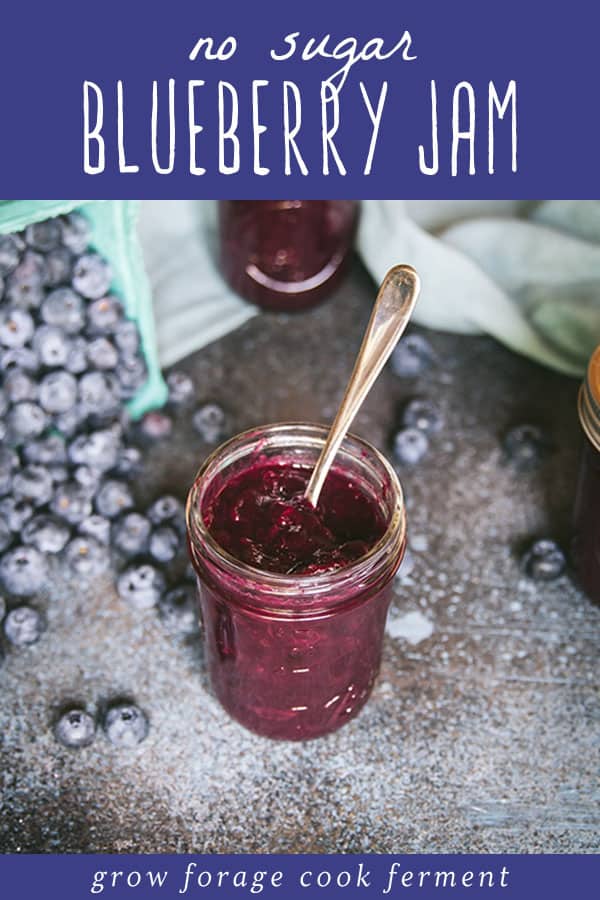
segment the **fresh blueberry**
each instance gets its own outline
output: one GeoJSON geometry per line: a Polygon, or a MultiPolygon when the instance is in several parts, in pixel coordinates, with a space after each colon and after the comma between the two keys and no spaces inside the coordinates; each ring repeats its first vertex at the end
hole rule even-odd
{"type": "MultiPolygon", "coordinates": [[[[4,553],[10,546],[13,540],[13,535],[4,518],[0,517],[0,554],[4,553]]],[[[2,617],[0,614],[0,620],[2,617]]]]}
{"type": "Polygon", "coordinates": [[[15,646],[25,646],[38,642],[45,628],[44,618],[39,611],[29,605],[22,605],[14,608],[8,612],[3,622],[5,637],[15,646]]]}
{"type": "Polygon", "coordinates": [[[94,741],[96,726],[95,720],[88,712],[79,708],[73,708],[64,711],[56,723],[54,730],[54,734],[57,741],[66,747],[76,749],[88,746],[94,741]]]}
{"type": "Polygon", "coordinates": [[[92,502],[87,490],[75,482],[71,481],[58,485],[50,503],[51,512],[75,526],[92,514],[92,502]]]}
{"type": "Polygon", "coordinates": [[[112,273],[108,264],[102,257],[95,253],[86,253],[77,259],[74,265],[72,281],[73,287],[83,296],[92,300],[96,300],[105,296],[109,290],[112,279],[112,273]]]}
{"type": "Polygon", "coordinates": [[[441,430],[444,424],[444,418],[438,406],[430,400],[415,398],[408,403],[404,409],[402,417],[402,425],[406,428],[416,428],[427,434],[437,433],[441,430]]]}
{"type": "Polygon", "coordinates": [[[37,308],[44,297],[44,284],[46,276],[44,261],[38,254],[27,250],[22,259],[18,265],[7,278],[5,290],[5,298],[13,305],[22,308],[37,308]]]}
{"type": "Polygon", "coordinates": [[[78,387],[75,377],[64,369],[48,373],[39,384],[39,402],[43,409],[50,414],[59,414],[67,412],[75,405],[77,399],[78,387]]]}
{"type": "Polygon", "coordinates": [[[16,534],[20,533],[22,528],[25,523],[33,514],[33,506],[29,503],[22,500],[18,500],[13,496],[8,496],[0,499],[0,515],[3,519],[11,531],[16,534]]]}
{"type": "Polygon", "coordinates": [[[165,579],[161,572],[149,563],[129,566],[119,577],[117,583],[117,588],[120,598],[134,608],[139,610],[153,607],[158,603],[165,589],[165,579]]]}
{"type": "Polygon", "coordinates": [[[116,367],[118,360],[118,353],[111,341],[104,337],[99,337],[90,341],[87,348],[87,356],[89,364],[92,368],[102,370],[110,370],[116,367]]]}
{"type": "Polygon", "coordinates": [[[57,247],[61,242],[62,235],[60,225],[57,219],[51,219],[30,224],[25,230],[25,240],[27,244],[35,250],[45,254],[57,247]]]}
{"type": "Polygon", "coordinates": [[[137,447],[129,446],[124,446],[119,451],[118,458],[114,470],[114,474],[122,478],[129,479],[136,477],[142,471],[143,463],[143,459],[141,451],[137,447]]]}
{"type": "Polygon", "coordinates": [[[65,367],[69,372],[76,375],[84,373],[87,369],[87,341],[82,336],[74,336],[70,343],[65,367]]]}
{"type": "Polygon", "coordinates": [[[158,606],[158,614],[164,625],[170,632],[188,634],[196,632],[198,628],[198,617],[196,605],[196,591],[193,585],[184,583],[169,591],[160,599],[158,606]]]}
{"type": "Polygon", "coordinates": [[[3,350],[0,354],[0,370],[5,372],[12,368],[16,368],[33,375],[38,371],[40,364],[37,354],[30,347],[16,347],[3,350]]]}
{"type": "Polygon", "coordinates": [[[392,448],[395,461],[401,465],[410,466],[416,465],[426,454],[429,448],[429,442],[427,436],[424,431],[416,428],[403,428],[397,432],[393,439],[393,446],[392,448]]]}
{"type": "Polygon", "coordinates": [[[89,535],[77,535],[66,546],[63,553],[63,559],[68,569],[72,574],[85,579],[97,577],[107,570],[110,561],[107,547],[95,538],[89,535]]]}
{"type": "Polygon", "coordinates": [[[394,373],[401,377],[410,378],[418,377],[430,368],[436,360],[434,351],[428,340],[420,334],[409,334],[401,339],[391,355],[391,366],[394,373]]]}
{"type": "Polygon", "coordinates": [[[556,542],[550,539],[541,539],[535,541],[523,556],[522,565],[527,576],[537,581],[551,581],[560,577],[566,569],[566,561],[565,554],[556,542]]]}
{"type": "Polygon", "coordinates": [[[111,521],[97,514],[93,514],[81,522],[78,527],[78,531],[82,535],[94,538],[98,542],[106,546],[110,543],[111,521]]]}
{"type": "Polygon", "coordinates": [[[143,556],[146,552],[151,531],[151,523],[147,518],[136,512],[129,512],[114,523],[112,531],[112,543],[116,550],[127,557],[143,556]]]}
{"type": "Polygon", "coordinates": [[[121,354],[127,357],[133,357],[138,354],[140,347],[140,337],[138,328],[135,322],[130,320],[121,320],[115,326],[113,332],[113,338],[115,345],[121,354]]]}
{"type": "Polygon", "coordinates": [[[28,374],[17,368],[11,368],[5,373],[3,385],[3,390],[7,399],[10,404],[15,404],[27,400],[36,401],[38,398],[38,386],[35,380],[28,374]]]}
{"type": "Polygon", "coordinates": [[[73,479],[80,485],[88,491],[90,498],[94,496],[99,488],[101,483],[103,474],[99,469],[95,469],[88,466],[78,466],[73,472],[73,479]]]}
{"type": "Polygon", "coordinates": [[[134,500],[127,484],[121,481],[112,479],[108,479],[102,484],[97,493],[95,499],[95,503],[96,509],[99,514],[108,518],[114,518],[130,510],[134,505],[134,500]]]}
{"type": "Polygon", "coordinates": [[[21,532],[21,538],[24,544],[32,546],[43,554],[56,554],[63,550],[70,537],[70,530],[63,520],[48,514],[40,514],[32,517],[25,524],[21,532]]]}
{"type": "Polygon", "coordinates": [[[15,234],[2,234],[0,237],[0,275],[4,277],[16,268],[18,264],[25,245],[20,236],[15,234]]]}
{"type": "Polygon", "coordinates": [[[60,465],[64,465],[67,460],[66,448],[64,439],[59,434],[51,434],[44,437],[29,442],[24,445],[22,449],[23,456],[27,463],[49,466],[60,465]]]}
{"type": "Polygon", "coordinates": [[[116,366],[115,372],[120,384],[120,391],[122,399],[126,400],[132,398],[142,385],[144,385],[147,379],[147,367],[144,358],[139,356],[134,356],[120,357],[116,366]]]}
{"type": "Polygon", "coordinates": [[[45,325],[41,325],[36,331],[33,338],[33,346],[42,364],[49,368],[64,367],[68,359],[70,350],[70,340],[63,330],[55,326],[45,325]]]}
{"type": "Polygon", "coordinates": [[[62,233],[62,242],[73,254],[80,255],[86,250],[90,242],[90,227],[87,219],[80,212],[74,211],[60,218],[60,222],[62,233]]]}
{"type": "Polygon", "coordinates": [[[82,408],[88,415],[99,421],[107,419],[119,412],[120,406],[119,386],[112,373],[94,371],[84,374],[79,381],[79,395],[82,408]]]}
{"type": "Polygon", "coordinates": [[[34,506],[42,506],[49,502],[53,493],[53,480],[47,468],[37,465],[29,465],[16,472],[13,478],[13,495],[17,500],[29,502],[34,506]]]}
{"type": "Polygon", "coordinates": [[[48,574],[45,557],[36,548],[29,546],[21,546],[7,551],[0,559],[0,581],[7,593],[17,596],[32,596],[44,588],[47,582],[48,574]]]}
{"type": "Polygon", "coordinates": [[[168,375],[166,379],[168,390],[168,402],[175,407],[180,407],[192,402],[195,395],[195,388],[194,383],[190,376],[184,372],[179,370],[172,370],[168,375]]]}
{"type": "Polygon", "coordinates": [[[546,433],[539,426],[528,424],[521,424],[510,429],[504,436],[502,441],[505,457],[518,469],[524,471],[534,467],[543,461],[552,451],[553,445],[546,433]]]}
{"type": "Polygon", "coordinates": [[[147,515],[153,525],[158,526],[159,525],[168,524],[173,526],[180,531],[185,529],[185,510],[183,505],[178,499],[171,495],[163,495],[153,502],[147,511],[147,515]]]}
{"type": "Polygon", "coordinates": [[[45,257],[46,279],[47,285],[52,286],[66,285],[71,280],[73,265],[73,257],[71,252],[65,247],[59,246],[49,252],[45,257]]]}
{"type": "Polygon", "coordinates": [[[70,461],[75,465],[83,465],[103,471],[107,471],[114,468],[118,460],[119,448],[119,437],[111,428],[96,430],[84,435],[79,435],[70,443],[68,451],[70,461]]]}
{"type": "Polygon", "coordinates": [[[0,309],[0,344],[7,348],[21,348],[34,336],[34,322],[32,317],[26,310],[14,307],[0,309]]]}
{"type": "Polygon", "coordinates": [[[41,435],[48,425],[48,416],[38,405],[30,401],[24,401],[14,405],[7,415],[7,422],[10,434],[15,443],[19,444],[37,437],[41,435]]]}
{"type": "Polygon", "coordinates": [[[192,417],[192,423],[194,428],[204,442],[211,444],[219,443],[226,437],[229,429],[228,416],[221,406],[213,402],[208,402],[199,407],[194,413],[192,417]]]}
{"type": "Polygon", "coordinates": [[[5,446],[0,445],[0,496],[3,496],[11,490],[13,474],[19,463],[19,459],[16,453],[12,450],[5,446]]]}
{"type": "Polygon", "coordinates": [[[147,717],[143,711],[135,705],[130,703],[117,703],[108,709],[104,722],[104,730],[110,742],[116,746],[128,748],[134,747],[140,743],[147,737],[149,730],[149,725],[147,717]]]}
{"type": "Polygon", "coordinates": [[[169,526],[161,526],[154,530],[150,538],[149,547],[150,556],[158,563],[165,564],[172,561],[177,554],[180,544],[180,538],[177,532],[169,526]]]}
{"type": "Polygon", "coordinates": [[[162,412],[156,411],[151,411],[144,415],[138,424],[138,433],[143,442],[152,442],[165,439],[170,436],[173,426],[173,422],[171,418],[162,412]]]}
{"type": "Polygon", "coordinates": [[[116,327],[123,320],[123,309],[122,305],[116,297],[109,295],[91,303],[88,308],[87,315],[87,325],[90,335],[108,335],[115,331],[116,327]]]}
{"type": "Polygon", "coordinates": [[[82,330],[85,323],[85,311],[83,302],[80,296],[69,287],[59,287],[47,295],[40,308],[40,314],[43,321],[48,325],[58,327],[68,334],[74,334],[82,330]]]}

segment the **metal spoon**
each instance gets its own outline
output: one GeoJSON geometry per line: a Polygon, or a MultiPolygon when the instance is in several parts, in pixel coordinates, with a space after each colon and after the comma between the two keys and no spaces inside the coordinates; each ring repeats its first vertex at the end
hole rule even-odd
{"type": "Polygon", "coordinates": [[[420,291],[420,278],[410,265],[398,265],[388,271],[379,289],[369,323],[347,388],[323,448],[314,469],[304,495],[313,507],[317,506],[321,490],[336,454],[351,423],[405,328],[409,320],[420,291]]]}

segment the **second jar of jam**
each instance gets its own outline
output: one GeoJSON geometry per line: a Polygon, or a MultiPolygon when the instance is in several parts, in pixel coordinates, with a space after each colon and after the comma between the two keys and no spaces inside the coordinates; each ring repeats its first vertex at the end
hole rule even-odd
{"type": "Polygon", "coordinates": [[[228,200],[219,202],[220,263],[223,274],[236,292],[253,303],[274,311],[295,311],[314,306],[326,297],[340,278],[352,249],[358,216],[357,201],[341,200],[290,200],[254,201],[228,200]]]}
{"type": "Polygon", "coordinates": [[[575,508],[575,533],[573,551],[575,565],[581,585],[592,600],[600,605],[600,345],[592,356],[579,396],[579,416],[584,435],[575,508]]]}

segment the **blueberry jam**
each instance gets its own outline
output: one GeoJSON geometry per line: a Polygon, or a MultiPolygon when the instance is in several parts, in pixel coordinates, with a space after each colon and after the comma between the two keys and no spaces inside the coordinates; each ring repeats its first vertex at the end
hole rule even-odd
{"type": "Polygon", "coordinates": [[[303,497],[311,472],[310,468],[271,460],[256,463],[229,479],[203,511],[205,522],[213,537],[231,556],[258,569],[285,574],[318,574],[343,568],[365,555],[384,533],[385,523],[377,504],[356,481],[339,471],[334,470],[328,475],[316,509],[303,497]]]}

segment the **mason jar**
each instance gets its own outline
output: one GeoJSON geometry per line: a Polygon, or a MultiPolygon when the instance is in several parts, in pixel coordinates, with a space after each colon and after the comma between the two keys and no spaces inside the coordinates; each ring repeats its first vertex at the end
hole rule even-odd
{"type": "Polygon", "coordinates": [[[379,509],[385,523],[385,532],[365,555],[341,569],[313,574],[283,574],[257,569],[234,558],[217,543],[206,526],[203,514],[224,484],[260,459],[283,465],[314,466],[328,431],[319,425],[289,423],[256,428],[236,436],[216,450],[202,466],[189,493],[186,512],[190,552],[197,578],[209,677],[216,696],[228,713],[252,731],[273,738],[296,740],[318,737],[333,731],[355,716],[367,701],[379,669],[384,628],[391,595],[391,582],[404,554],[406,525],[401,487],[394,469],[374,447],[356,436],[347,436],[333,465],[362,489],[379,509]]]}

